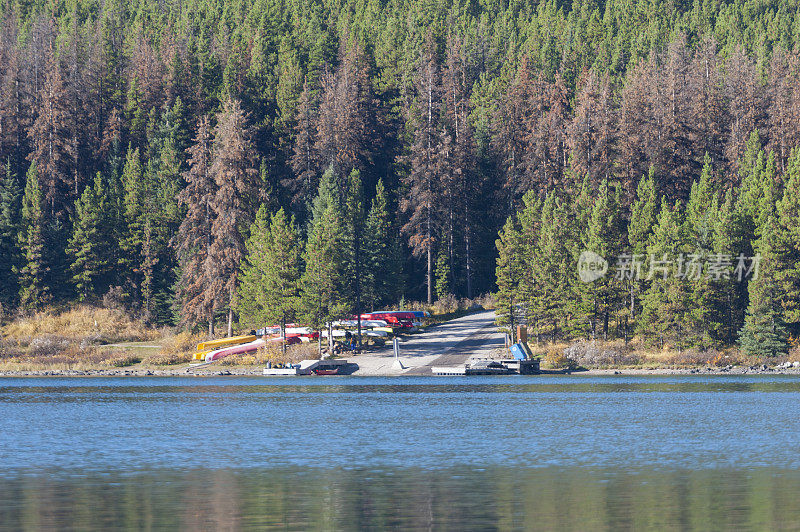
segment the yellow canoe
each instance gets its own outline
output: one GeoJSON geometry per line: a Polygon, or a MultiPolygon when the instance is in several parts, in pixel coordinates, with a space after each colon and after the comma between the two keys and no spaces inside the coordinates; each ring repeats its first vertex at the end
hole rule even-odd
{"type": "Polygon", "coordinates": [[[389,327],[375,327],[371,329],[374,331],[381,331],[389,333],[393,333],[394,331],[395,330],[389,327]]]}
{"type": "Polygon", "coordinates": [[[194,360],[205,360],[205,355],[211,351],[203,351],[194,354],[193,357],[194,360]]]}
{"type": "Polygon", "coordinates": [[[254,341],[258,337],[251,335],[246,335],[220,339],[197,344],[197,351],[205,351],[231,345],[246,343],[254,341]]]}

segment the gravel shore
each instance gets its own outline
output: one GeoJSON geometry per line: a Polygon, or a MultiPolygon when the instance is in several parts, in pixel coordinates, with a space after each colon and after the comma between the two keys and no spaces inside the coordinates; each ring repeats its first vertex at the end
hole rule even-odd
{"type": "MultiPolygon", "coordinates": [[[[243,368],[226,368],[220,367],[157,369],[127,369],[123,368],[80,370],[0,371],[0,377],[178,377],[197,376],[201,377],[214,376],[255,376],[262,375],[263,366],[243,368]]],[[[543,370],[542,375],[553,374],[583,376],[631,375],[638,376],[651,375],[800,375],[800,367],[772,366],[753,366],[704,367],[688,368],[643,368],[571,370],[543,370]]],[[[383,372],[371,371],[365,376],[399,376],[399,372],[390,368],[383,372]]]]}

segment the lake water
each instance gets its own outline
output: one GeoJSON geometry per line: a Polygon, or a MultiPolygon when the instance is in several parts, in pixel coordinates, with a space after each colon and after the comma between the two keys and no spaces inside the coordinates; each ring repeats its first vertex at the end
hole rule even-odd
{"type": "Polygon", "coordinates": [[[397,378],[316,377],[304,378],[0,378],[0,529],[72,528],[289,529],[401,528],[406,529],[684,529],[800,529],[800,378],[777,376],[688,376],[666,377],[519,376],[515,377],[397,378]]]}

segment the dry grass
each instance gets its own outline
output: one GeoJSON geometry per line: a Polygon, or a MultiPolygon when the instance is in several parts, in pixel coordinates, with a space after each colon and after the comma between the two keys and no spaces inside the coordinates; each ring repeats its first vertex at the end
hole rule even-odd
{"type": "Polygon", "coordinates": [[[668,346],[663,349],[657,349],[638,339],[633,339],[627,345],[621,340],[604,342],[599,340],[593,341],[582,340],[569,343],[530,343],[534,355],[541,357],[543,369],[556,369],[581,367],[590,368],[674,368],[746,366],[774,365],[788,361],[800,360],[800,347],[792,348],[788,356],[776,358],[754,357],[746,357],[735,347],[717,350],[711,349],[703,351],[696,349],[677,351],[668,346]]]}
{"type": "Polygon", "coordinates": [[[160,331],[145,326],[143,322],[133,319],[121,310],[100,308],[85,306],[79,306],[62,312],[51,310],[42,311],[31,316],[18,318],[2,328],[3,337],[27,344],[39,337],[55,334],[68,339],[86,341],[93,343],[106,343],[150,340],[160,336],[160,331]]]}
{"type": "Polygon", "coordinates": [[[145,326],[142,322],[133,319],[121,310],[81,306],[61,311],[51,309],[13,320],[2,328],[3,339],[0,343],[0,370],[8,371],[21,370],[79,370],[103,367],[125,367],[140,363],[148,350],[144,345],[104,345],[119,342],[153,341],[161,336],[164,332],[145,326]]]}
{"type": "Polygon", "coordinates": [[[142,360],[144,364],[161,366],[172,365],[176,365],[190,362],[193,358],[193,354],[196,350],[197,344],[207,339],[207,335],[203,333],[193,334],[187,331],[183,331],[176,334],[164,338],[159,342],[161,346],[157,352],[145,355],[142,360]]]}
{"type": "Polygon", "coordinates": [[[53,351],[49,348],[35,352],[30,350],[12,357],[0,360],[0,370],[5,371],[63,370],[85,370],[106,367],[125,367],[141,363],[141,355],[126,350],[94,346],[82,347],[71,344],[53,351]]]}
{"type": "Polygon", "coordinates": [[[177,353],[179,352],[165,353],[160,352],[145,355],[142,359],[143,364],[147,365],[162,366],[177,365],[191,362],[193,359],[193,354],[190,352],[177,353]]]}
{"type": "Polygon", "coordinates": [[[542,357],[541,365],[543,369],[561,369],[565,368],[574,369],[577,365],[575,361],[566,356],[563,350],[553,348],[546,351],[542,357]]]}

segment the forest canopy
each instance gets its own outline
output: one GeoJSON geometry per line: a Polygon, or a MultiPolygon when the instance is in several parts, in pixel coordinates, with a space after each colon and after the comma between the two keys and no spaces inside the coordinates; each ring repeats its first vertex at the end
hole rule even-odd
{"type": "MultiPolygon", "coordinates": [[[[628,243],[641,181],[649,175],[658,200],[651,224],[661,220],[661,201],[683,221],[694,185],[705,175],[707,209],[742,209],[745,234],[736,236],[749,253],[758,245],[782,255],[786,268],[774,274],[789,283],[792,255],[786,248],[797,182],[794,149],[800,142],[800,2],[759,0],[674,2],[648,0],[505,2],[243,0],[3,2],[0,6],[0,158],[3,164],[0,224],[2,303],[6,309],[32,310],[52,302],[115,300],[155,323],[203,324],[221,315],[247,322],[260,312],[241,296],[274,285],[301,303],[291,306],[301,315],[319,317],[395,303],[399,297],[430,300],[450,294],[464,298],[496,289],[497,239],[522,223],[523,212],[548,206],[551,218],[561,211],[575,244],[589,242],[591,214],[601,200],[619,212],[619,242],[628,243]],[[769,174],[767,204],[787,203],[784,211],[764,214],[742,190],[764,189],[769,174]],[[263,254],[285,261],[293,276],[272,272],[263,254]],[[774,245],[765,242],[770,219],[774,219],[774,245]],[[297,254],[280,246],[288,238],[297,254]]],[[[559,297],[585,305],[557,319],[596,325],[598,312],[571,288],[559,297]]],[[[637,304],[616,304],[606,291],[612,321],[636,320],[637,304]]],[[[719,327],[740,328],[753,295],[739,292],[735,320],[719,327]]]]}

